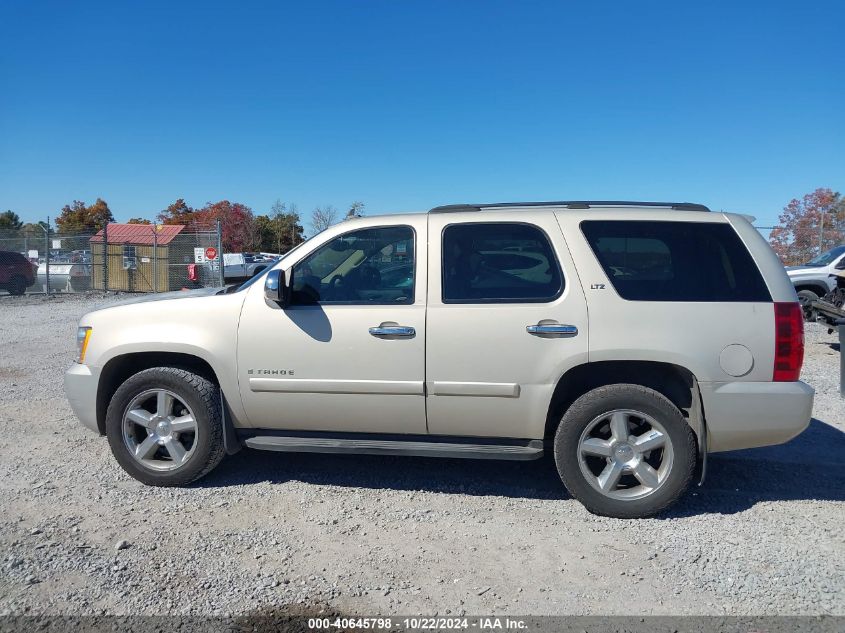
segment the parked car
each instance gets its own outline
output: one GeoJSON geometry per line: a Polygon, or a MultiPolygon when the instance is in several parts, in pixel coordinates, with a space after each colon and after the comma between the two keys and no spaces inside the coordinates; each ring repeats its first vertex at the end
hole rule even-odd
{"type": "Polygon", "coordinates": [[[116,460],[133,477],[152,486],[186,485],[210,472],[226,454],[240,449],[526,460],[551,452],[565,487],[592,512],[615,517],[653,516],[676,501],[704,467],[708,454],[787,442],[809,425],[814,391],[798,379],[803,359],[803,319],[794,289],[776,255],[745,217],[686,203],[562,202],[440,207],[429,213],[357,218],[329,228],[281,258],[272,268],[239,286],[164,295],[90,312],[79,321],[79,357],[65,375],[65,393],[83,425],[107,437],[116,460]],[[514,269],[512,260],[484,253],[522,255],[545,266],[514,269]]]}
{"type": "Polygon", "coordinates": [[[803,265],[786,267],[787,274],[795,288],[805,316],[809,320],[815,320],[815,314],[812,304],[835,288],[835,272],[845,270],[845,245],[840,245],[822,254],[803,265]]]}
{"type": "Polygon", "coordinates": [[[24,256],[17,252],[5,251],[0,251],[0,290],[5,290],[13,295],[21,295],[25,293],[26,288],[34,284],[36,267],[24,256]]]}

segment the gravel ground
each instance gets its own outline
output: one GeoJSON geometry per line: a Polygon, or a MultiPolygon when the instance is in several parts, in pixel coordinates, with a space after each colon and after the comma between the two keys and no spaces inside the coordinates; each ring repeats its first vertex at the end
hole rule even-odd
{"type": "Polygon", "coordinates": [[[845,512],[841,455],[845,449],[845,400],[838,395],[838,346],[822,325],[808,324],[804,379],[817,389],[814,419],[806,432],[785,446],[711,456],[708,482],[659,519],[624,521],[591,516],[563,491],[550,459],[527,463],[315,455],[283,455],[243,450],[195,486],[181,490],[143,487],[118,469],[105,440],[80,427],[63,396],[61,376],[73,357],[76,320],[102,299],[83,297],[58,299],[1,297],[0,306],[0,476],[0,614],[242,614],[284,605],[327,605],[338,613],[509,614],[832,614],[845,615],[845,512]]]}

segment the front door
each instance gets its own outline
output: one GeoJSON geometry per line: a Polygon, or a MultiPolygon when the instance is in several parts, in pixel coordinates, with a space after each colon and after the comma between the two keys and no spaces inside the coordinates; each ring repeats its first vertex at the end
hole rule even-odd
{"type": "Polygon", "coordinates": [[[541,439],[543,434],[549,406],[557,382],[567,369],[587,361],[588,341],[586,300],[560,228],[552,213],[534,214],[529,222],[522,211],[462,212],[429,215],[430,261],[426,362],[428,429],[433,434],[541,439]]]}
{"type": "Polygon", "coordinates": [[[400,225],[378,225],[375,217],[370,226],[342,231],[343,225],[331,229],[333,236],[292,265],[292,305],[283,310],[263,297],[263,287],[251,287],[243,308],[239,327],[238,374],[243,403],[252,427],[291,430],[423,434],[426,430],[424,380],[426,265],[426,218],[423,214],[400,225]]]}

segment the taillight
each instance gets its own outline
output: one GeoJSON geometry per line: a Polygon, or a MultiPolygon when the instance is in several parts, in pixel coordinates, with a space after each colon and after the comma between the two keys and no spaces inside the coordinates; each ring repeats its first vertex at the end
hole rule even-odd
{"type": "Polygon", "coordinates": [[[775,302],[774,306],[775,320],[775,349],[773,381],[780,382],[789,382],[798,380],[803,361],[804,345],[803,314],[799,303],[787,302],[775,302]]]}

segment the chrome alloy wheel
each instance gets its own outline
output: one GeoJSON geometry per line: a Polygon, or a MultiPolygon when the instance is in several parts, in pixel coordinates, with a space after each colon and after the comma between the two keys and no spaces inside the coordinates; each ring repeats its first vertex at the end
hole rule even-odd
{"type": "Polygon", "coordinates": [[[665,483],[671,471],[673,463],[673,448],[666,429],[650,416],[635,410],[617,409],[594,418],[581,434],[578,445],[578,459],[581,471],[591,486],[605,496],[620,500],[632,500],[644,498],[654,493],[665,483]]]}
{"type": "Polygon", "coordinates": [[[124,412],[122,427],[123,442],[135,460],[148,469],[159,471],[171,471],[179,468],[189,460],[196,445],[197,424],[196,419],[187,404],[171,391],[164,389],[153,389],[142,392],[134,398],[124,412]]]}

